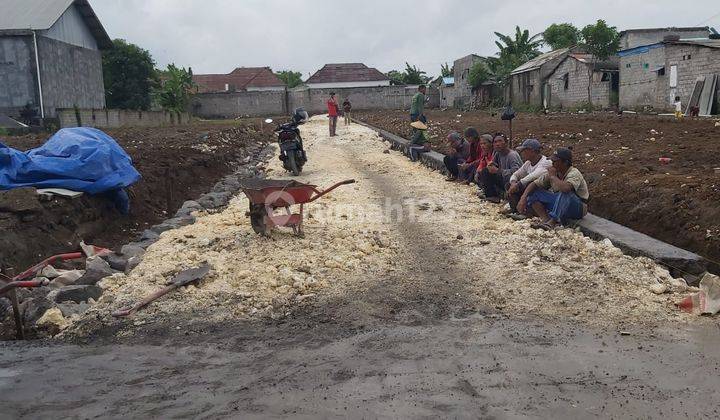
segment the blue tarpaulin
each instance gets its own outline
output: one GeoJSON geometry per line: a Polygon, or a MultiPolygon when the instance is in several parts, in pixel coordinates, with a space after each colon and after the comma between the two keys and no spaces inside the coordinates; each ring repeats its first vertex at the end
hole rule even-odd
{"type": "Polygon", "coordinates": [[[115,140],[102,131],[92,128],[67,128],[59,131],[42,146],[27,152],[21,152],[7,146],[0,142],[0,190],[4,190],[22,187],[49,188],[60,188],[94,194],[119,192],[142,178],[132,164],[132,160],[115,140]]]}

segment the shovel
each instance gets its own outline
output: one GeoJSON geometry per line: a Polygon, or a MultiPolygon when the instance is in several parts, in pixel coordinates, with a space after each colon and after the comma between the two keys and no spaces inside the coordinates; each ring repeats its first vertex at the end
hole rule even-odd
{"type": "Polygon", "coordinates": [[[183,271],[174,276],[168,283],[168,285],[162,289],[150,295],[132,307],[119,310],[112,313],[112,317],[129,317],[139,310],[165,295],[181,287],[196,283],[203,279],[211,270],[211,266],[205,262],[199,267],[183,271]]]}

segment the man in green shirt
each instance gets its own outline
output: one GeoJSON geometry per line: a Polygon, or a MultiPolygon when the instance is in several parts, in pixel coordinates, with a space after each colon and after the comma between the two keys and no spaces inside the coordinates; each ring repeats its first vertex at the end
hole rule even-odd
{"type": "Polygon", "coordinates": [[[410,116],[411,122],[420,121],[426,124],[427,120],[424,114],[424,108],[426,101],[426,86],[421,84],[418,88],[418,93],[415,94],[412,100],[410,112],[410,116]]]}

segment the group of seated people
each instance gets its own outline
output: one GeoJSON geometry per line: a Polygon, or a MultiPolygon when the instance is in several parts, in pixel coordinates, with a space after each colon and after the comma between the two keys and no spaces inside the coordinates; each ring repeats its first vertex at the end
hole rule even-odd
{"type": "MultiPolygon", "coordinates": [[[[449,175],[446,180],[478,185],[478,197],[493,203],[501,203],[503,197],[508,201],[509,207],[505,212],[516,221],[537,216],[541,221],[532,225],[536,228],[551,230],[558,225],[581,219],[587,214],[589,195],[588,186],[581,172],[573,166],[573,152],[567,148],[559,148],[549,158],[544,155],[542,145],[537,139],[527,139],[515,150],[511,150],[507,137],[502,133],[480,135],[476,128],[466,128],[463,136],[453,131],[446,137],[451,152],[443,159],[449,175]]],[[[431,150],[426,135],[427,125],[419,120],[410,124],[413,129],[408,154],[412,161],[417,161],[421,154],[431,150]]]]}

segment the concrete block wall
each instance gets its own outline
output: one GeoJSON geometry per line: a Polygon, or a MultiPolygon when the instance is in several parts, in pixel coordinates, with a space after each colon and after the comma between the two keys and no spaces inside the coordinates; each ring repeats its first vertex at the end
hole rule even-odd
{"type": "MultiPolygon", "coordinates": [[[[331,92],[335,92],[337,98],[340,103],[349,98],[355,110],[392,109],[404,109],[409,110],[412,98],[417,92],[417,87],[401,86],[386,86],[380,87],[345,88],[339,89],[312,89],[294,90],[289,92],[289,109],[294,109],[300,107],[311,113],[327,113],[327,101],[331,92]]],[[[428,93],[431,100],[426,107],[439,107],[439,92],[429,88],[428,93]]]]}
{"type": "MultiPolygon", "coordinates": [[[[417,92],[417,87],[405,86],[379,86],[377,87],[340,88],[305,88],[295,89],[285,92],[248,92],[197,94],[192,99],[191,108],[194,115],[204,118],[232,118],[250,116],[266,116],[285,115],[300,107],[313,114],[327,113],[327,102],[331,92],[335,92],[337,100],[341,103],[349,97],[354,110],[392,109],[404,109],[409,110],[412,98],[417,92]]],[[[432,87],[427,91],[430,100],[426,107],[439,107],[439,91],[432,87]]]]}
{"type": "MultiPolygon", "coordinates": [[[[567,108],[577,106],[588,102],[588,86],[590,83],[588,72],[591,66],[581,62],[572,58],[568,58],[563,62],[549,78],[548,81],[551,90],[549,106],[567,108]],[[563,76],[568,74],[568,89],[565,88],[565,82],[563,76]]],[[[611,82],[609,78],[606,82],[602,81],[603,72],[594,72],[591,88],[591,96],[593,105],[606,108],[610,107],[611,82]]]]}
{"type": "Polygon", "coordinates": [[[73,107],[93,109],[101,109],[105,107],[105,95],[102,66],[102,60],[100,51],[83,48],[40,36],[38,40],[38,49],[40,56],[40,62],[45,112],[46,117],[51,118],[56,117],[56,109],[73,107]]]}
{"type": "Polygon", "coordinates": [[[185,125],[190,123],[191,119],[190,115],[186,113],[179,114],[167,112],[153,111],[142,111],[106,109],[58,109],[57,116],[61,128],[76,127],[81,126],[85,127],[106,128],[135,127],[154,127],[178,125],[185,125]],[[78,117],[81,121],[78,125],[78,117]]]}
{"type": "Polygon", "coordinates": [[[19,112],[25,105],[29,104],[34,108],[39,106],[39,96],[35,81],[36,75],[32,38],[28,36],[0,36],[0,113],[12,116],[19,116],[19,112]]]}
{"type": "Polygon", "coordinates": [[[472,87],[470,84],[469,79],[470,71],[474,65],[474,64],[483,60],[481,57],[474,55],[469,55],[456,60],[455,60],[453,65],[454,71],[455,88],[452,100],[447,102],[451,105],[455,104],[456,107],[461,107],[466,104],[470,103],[473,99],[472,87]]]}
{"type": "MultiPolygon", "coordinates": [[[[677,65],[678,77],[678,83],[675,94],[680,97],[683,104],[683,111],[689,101],[697,79],[714,74],[720,75],[720,49],[709,48],[689,45],[675,44],[668,44],[665,49],[666,59],[666,74],[669,75],[671,66],[677,65]]],[[[673,93],[670,90],[668,97],[673,93]]]]}
{"type": "Polygon", "coordinates": [[[681,44],[665,44],[650,48],[647,52],[621,57],[620,66],[620,106],[627,108],[651,107],[659,111],[674,111],[674,97],[679,95],[684,107],[688,102],[697,79],[712,74],[720,74],[720,49],[681,44]],[[670,78],[671,68],[676,64],[678,73],[678,83],[676,89],[670,88],[670,78]],[[660,67],[665,67],[665,75],[660,75],[654,70],[660,67]]]}
{"type": "MultiPolygon", "coordinates": [[[[619,100],[621,108],[635,108],[650,107],[661,110],[669,107],[671,103],[668,97],[668,76],[659,75],[654,69],[665,66],[665,53],[663,45],[651,48],[645,52],[620,57],[620,85],[619,100]]],[[[669,68],[665,73],[669,75],[669,68]]]]}
{"type": "Polygon", "coordinates": [[[191,103],[191,107],[193,114],[202,118],[221,118],[256,117],[283,115],[288,113],[286,105],[286,92],[284,91],[255,91],[224,93],[206,93],[194,95],[191,103]]]}

